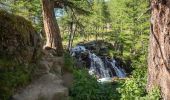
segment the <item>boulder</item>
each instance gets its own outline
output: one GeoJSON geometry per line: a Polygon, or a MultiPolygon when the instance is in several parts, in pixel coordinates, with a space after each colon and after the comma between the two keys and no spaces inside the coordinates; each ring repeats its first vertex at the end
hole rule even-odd
{"type": "Polygon", "coordinates": [[[8,100],[9,97],[12,97],[13,100],[68,100],[68,90],[63,84],[61,73],[61,69],[63,66],[63,58],[61,57],[57,57],[55,56],[56,52],[53,50],[42,50],[41,38],[29,21],[28,21],[22,17],[0,10],[0,70],[1,71],[6,74],[0,77],[0,78],[5,79],[7,79],[5,81],[1,80],[0,83],[5,82],[3,83],[7,83],[11,82],[12,87],[8,86],[8,84],[4,84],[4,88],[0,87],[0,92],[1,90],[2,96],[0,93],[0,99],[4,98],[5,97],[1,97],[6,93],[2,93],[2,91],[4,91],[8,94],[5,100],[8,100]],[[13,76],[12,75],[13,81],[9,80],[8,74],[11,70],[12,73],[18,73],[13,76]],[[17,65],[22,65],[23,63],[22,69],[17,65]],[[32,69],[31,64],[36,65],[32,69]],[[18,72],[14,71],[16,70],[20,70],[18,72]],[[18,77],[20,75],[23,77],[18,77]],[[15,81],[17,82],[19,83],[15,83],[15,81]],[[22,80],[25,79],[26,77],[26,80],[22,80]],[[33,79],[30,81],[28,80],[33,79]],[[15,85],[16,87],[12,86],[15,85]]]}
{"type": "Polygon", "coordinates": [[[114,45],[108,42],[106,42],[102,40],[97,40],[99,41],[92,41],[85,43],[80,43],[77,45],[81,45],[87,47],[85,48],[93,52],[98,55],[103,56],[109,56],[109,50],[114,50],[114,45]]]}
{"type": "Polygon", "coordinates": [[[33,82],[23,90],[13,96],[13,100],[68,100],[68,92],[67,88],[66,88],[62,85],[61,85],[63,82],[60,77],[59,77],[54,74],[48,73],[49,74],[45,74],[38,79],[33,82]]]}
{"type": "Polygon", "coordinates": [[[40,57],[41,53],[41,39],[39,35],[34,28],[30,22],[24,18],[2,10],[0,10],[0,73],[0,93],[0,99],[7,100],[8,100],[15,91],[19,88],[21,88],[29,83],[31,79],[33,70],[36,68],[34,66],[36,62],[40,57]]]}
{"type": "Polygon", "coordinates": [[[2,56],[8,57],[17,61],[22,62],[30,62],[36,59],[38,52],[40,52],[41,48],[41,41],[40,37],[32,25],[31,22],[27,21],[25,18],[8,13],[5,11],[0,10],[0,57],[4,57],[2,56]]]}
{"type": "Polygon", "coordinates": [[[45,56],[44,54],[44,57],[38,62],[34,77],[33,82],[31,82],[31,84],[19,91],[13,96],[13,100],[68,100],[68,90],[65,86],[64,88],[64,83],[62,80],[63,77],[61,75],[61,68],[62,68],[64,64],[63,59],[63,57],[54,57],[47,55],[45,56]]]}

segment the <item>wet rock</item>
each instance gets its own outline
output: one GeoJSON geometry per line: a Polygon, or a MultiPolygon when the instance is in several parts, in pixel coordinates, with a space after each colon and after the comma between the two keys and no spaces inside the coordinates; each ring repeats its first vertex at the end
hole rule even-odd
{"type": "Polygon", "coordinates": [[[99,51],[99,55],[102,56],[109,56],[109,53],[108,48],[104,47],[101,47],[99,51]]]}
{"type": "Polygon", "coordinates": [[[86,47],[85,48],[98,55],[103,56],[109,56],[109,50],[111,50],[109,49],[114,50],[114,45],[108,42],[102,41],[103,40],[99,40],[97,41],[93,41],[85,43],[81,43],[77,45],[81,45],[86,47]]]}

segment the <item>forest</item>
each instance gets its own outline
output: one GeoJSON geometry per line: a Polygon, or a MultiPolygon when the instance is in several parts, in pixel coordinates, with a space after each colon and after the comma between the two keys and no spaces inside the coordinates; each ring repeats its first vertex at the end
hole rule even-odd
{"type": "Polygon", "coordinates": [[[0,0],[0,100],[170,100],[170,25],[170,0],[0,0]]]}

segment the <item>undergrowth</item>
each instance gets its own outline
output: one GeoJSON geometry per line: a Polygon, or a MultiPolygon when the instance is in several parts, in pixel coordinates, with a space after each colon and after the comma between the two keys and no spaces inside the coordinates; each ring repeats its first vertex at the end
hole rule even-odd
{"type": "Polygon", "coordinates": [[[74,82],[72,88],[70,90],[70,94],[71,100],[116,100],[121,97],[120,96],[120,95],[116,89],[118,87],[121,85],[121,82],[116,82],[112,83],[104,84],[97,82],[97,80],[93,77],[89,75],[86,69],[82,70],[75,70],[74,73],[74,82]]]}
{"type": "Polygon", "coordinates": [[[97,82],[97,79],[89,75],[87,69],[76,69],[76,67],[74,67],[74,63],[72,62],[73,58],[68,54],[66,55],[65,56],[65,61],[68,68],[69,70],[70,68],[73,70],[74,80],[72,87],[70,89],[70,99],[73,100],[160,100],[161,97],[159,88],[157,87],[156,87],[151,91],[148,94],[146,91],[146,82],[147,76],[146,71],[147,73],[147,68],[145,67],[146,63],[143,62],[145,62],[144,59],[135,59],[132,61],[132,67],[134,67],[134,69],[131,75],[123,80],[119,79],[113,81],[115,82],[107,84],[105,83],[101,83],[97,82]]]}
{"type": "Polygon", "coordinates": [[[23,87],[28,84],[31,80],[31,78],[34,66],[33,64],[28,64],[30,65],[24,64],[20,64],[16,62],[13,61],[15,60],[12,60],[4,58],[0,58],[0,96],[1,100],[6,100],[10,99],[13,94],[15,93],[17,88],[19,88],[23,87]]]}

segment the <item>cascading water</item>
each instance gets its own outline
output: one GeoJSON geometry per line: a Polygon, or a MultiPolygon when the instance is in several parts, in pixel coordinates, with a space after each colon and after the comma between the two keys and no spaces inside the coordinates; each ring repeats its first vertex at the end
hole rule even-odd
{"type": "Polygon", "coordinates": [[[98,76],[102,78],[109,77],[110,77],[108,69],[106,69],[102,60],[100,59],[102,58],[100,58],[93,53],[93,54],[89,52],[89,58],[91,62],[90,61],[91,65],[90,63],[90,68],[89,72],[92,76],[94,73],[97,73],[98,76]]]}
{"type": "Polygon", "coordinates": [[[75,53],[79,53],[87,51],[86,50],[84,46],[76,46],[76,47],[71,49],[71,55],[74,56],[77,54],[75,53]]]}
{"type": "Polygon", "coordinates": [[[118,66],[116,66],[116,60],[112,59],[107,59],[109,58],[104,57],[104,59],[102,59],[98,56],[93,53],[90,52],[90,50],[88,50],[83,46],[77,46],[71,49],[71,55],[76,57],[76,59],[81,59],[81,56],[76,56],[78,55],[82,54],[80,53],[88,52],[88,58],[90,62],[88,63],[90,63],[89,66],[89,74],[94,76],[97,77],[99,82],[110,81],[113,76],[114,78],[114,76],[113,69],[117,77],[122,78],[126,77],[126,73],[125,73],[124,69],[123,69],[118,66]]]}
{"type": "Polygon", "coordinates": [[[115,71],[117,76],[121,78],[127,77],[126,76],[126,74],[122,68],[118,67],[114,64],[116,64],[116,61],[113,59],[111,63],[111,64],[115,71]]]}

